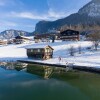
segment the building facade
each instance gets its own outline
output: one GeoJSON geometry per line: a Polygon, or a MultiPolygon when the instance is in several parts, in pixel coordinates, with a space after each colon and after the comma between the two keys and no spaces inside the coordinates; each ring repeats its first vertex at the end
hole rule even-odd
{"type": "Polygon", "coordinates": [[[41,46],[43,47],[38,47],[30,48],[26,48],[27,50],[27,54],[28,58],[39,59],[40,59],[44,60],[49,59],[53,57],[53,51],[54,49],[50,46],[41,46]]]}
{"type": "Polygon", "coordinates": [[[71,29],[64,31],[60,33],[60,39],[64,41],[69,41],[74,40],[79,41],[80,39],[80,35],[78,31],[70,30],[71,29]]]}
{"type": "Polygon", "coordinates": [[[17,44],[21,44],[28,41],[29,42],[31,40],[27,38],[22,36],[16,36],[14,40],[12,41],[17,44]]]}
{"type": "Polygon", "coordinates": [[[59,39],[60,33],[47,33],[43,34],[36,34],[34,37],[34,38],[35,43],[42,42],[50,42],[50,39],[51,41],[53,37],[54,38],[57,40],[59,39]]]}

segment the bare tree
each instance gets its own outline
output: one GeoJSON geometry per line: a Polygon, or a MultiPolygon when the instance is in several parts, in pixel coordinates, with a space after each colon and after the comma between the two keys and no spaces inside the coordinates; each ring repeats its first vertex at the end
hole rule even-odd
{"type": "Polygon", "coordinates": [[[56,42],[55,41],[55,36],[52,36],[52,43],[56,42]]]}
{"type": "Polygon", "coordinates": [[[69,49],[69,52],[70,56],[74,56],[75,54],[75,49],[72,45],[69,49]]]}
{"type": "Polygon", "coordinates": [[[82,47],[80,46],[79,45],[78,50],[79,54],[83,53],[82,52],[82,47]]]}
{"type": "Polygon", "coordinates": [[[96,50],[97,50],[100,42],[100,31],[97,31],[89,35],[89,39],[93,42],[95,49],[96,50]]]}

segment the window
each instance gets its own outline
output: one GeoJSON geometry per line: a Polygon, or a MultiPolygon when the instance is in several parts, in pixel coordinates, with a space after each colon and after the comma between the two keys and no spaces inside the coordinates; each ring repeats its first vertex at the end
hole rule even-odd
{"type": "Polygon", "coordinates": [[[32,48],[30,51],[33,52],[32,48]]]}
{"type": "Polygon", "coordinates": [[[47,48],[46,51],[47,53],[51,51],[47,48]]]}
{"type": "Polygon", "coordinates": [[[72,34],[75,35],[75,33],[72,34]]]}
{"type": "Polygon", "coordinates": [[[38,49],[37,52],[40,52],[40,49],[38,49]]]}

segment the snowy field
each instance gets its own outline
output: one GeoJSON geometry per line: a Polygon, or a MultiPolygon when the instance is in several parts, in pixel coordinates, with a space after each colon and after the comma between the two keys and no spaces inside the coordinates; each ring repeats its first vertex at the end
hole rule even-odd
{"type": "Polygon", "coordinates": [[[44,45],[49,45],[53,47],[54,48],[54,52],[53,59],[43,61],[39,61],[42,62],[46,63],[59,64],[64,64],[62,65],[66,64],[66,62],[70,63],[74,63],[75,65],[79,65],[93,67],[100,67],[100,53],[99,49],[98,51],[91,50],[87,50],[88,47],[91,47],[92,43],[91,42],[83,41],[80,41],[76,42],[63,42],[47,43],[42,43],[34,44],[36,43],[30,44],[24,44],[14,45],[0,46],[0,59],[1,63],[3,61],[14,61],[22,59],[28,59],[26,53],[26,49],[24,48],[30,47],[34,47],[44,45]],[[69,49],[72,45],[73,46],[77,52],[76,51],[75,56],[70,56],[69,51],[69,49]],[[78,52],[78,47],[81,46],[82,48],[82,52],[80,55],[78,52]],[[59,61],[58,57],[61,57],[61,61],[59,61]]]}

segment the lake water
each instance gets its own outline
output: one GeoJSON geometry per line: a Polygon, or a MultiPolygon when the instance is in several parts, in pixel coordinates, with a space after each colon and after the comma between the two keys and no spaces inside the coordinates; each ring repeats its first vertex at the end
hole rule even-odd
{"type": "Polygon", "coordinates": [[[100,75],[86,72],[74,71],[71,70],[69,71],[64,70],[66,69],[53,67],[43,66],[31,65],[16,63],[1,63],[0,68],[0,100],[100,100],[100,75]]]}

